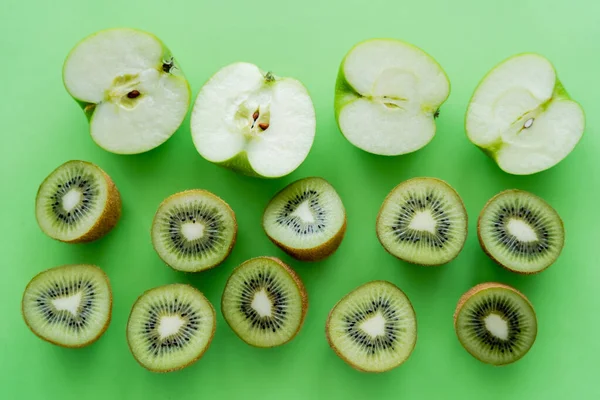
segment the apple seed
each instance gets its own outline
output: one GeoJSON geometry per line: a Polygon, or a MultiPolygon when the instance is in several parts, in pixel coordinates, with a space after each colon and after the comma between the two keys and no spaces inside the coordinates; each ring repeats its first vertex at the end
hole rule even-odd
{"type": "Polygon", "coordinates": [[[128,98],[130,99],[134,99],[140,96],[140,92],[137,90],[131,90],[127,95],[128,98]]]}

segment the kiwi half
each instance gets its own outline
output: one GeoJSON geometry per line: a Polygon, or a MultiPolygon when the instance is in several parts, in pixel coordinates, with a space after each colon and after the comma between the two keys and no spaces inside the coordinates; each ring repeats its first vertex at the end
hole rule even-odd
{"type": "Polygon", "coordinates": [[[353,290],[338,302],[331,311],[327,320],[326,329],[326,334],[329,344],[339,357],[355,369],[366,372],[384,372],[399,366],[409,358],[416,344],[417,336],[417,325],[415,312],[408,297],[395,285],[386,281],[371,281],[353,290]]]}
{"type": "Polygon", "coordinates": [[[223,293],[221,307],[224,318],[235,333],[247,344],[257,347],[273,347],[285,344],[293,339],[302,327],[308,307],[308,300],[305,288],[301,280],[293,270],[279,259],[270,257],[257,257],[244,262],[234,270],[227,282],[223,293]]]}
{"type": "Polygon", "coordinates": [[[388,194],[381,207],[377,219],[376,228],[377,236],[383,247],[391,254],[400,259],[411,263],[429,266],[445,264],[454,259],[460,252],[464,246],[466,240],[468,228],[468,217],[462,200],[456,191],[448,184],[441,180],[433,178],[413,178],[398,185],[388,194]]]}
{"type": "Polygon", "coordinates": [[[37,193],[36,202],[36,219],[43,232],[52,238],[63,242],[72,243],[89,242],[100,238],[109,232],[117,223],[121,215],[121,200],[119,192],[113,181],[104,171],[94,164],[83,161],[74,160],[65,163],[56,169],[42,182],[37,193]]]}
{"type": "Polygon", "coordinates": [[[485,253],[500,265],[511,271],[523,274],[531,274],[540,272],[548,267],[557,260],[563,248],[565,235],[563,223],[557,212],[541,198],[528,192],[520,190],[507,190],[498,194],[489,200],[480,214],[478,222],[478,235],[481,246],[485,253]]]}
{"type": "Polygon", "coordinates": [[[537,333],[537,321],[535,312],[529,300],[520,292],[514,288],[507,285],[492,282],[479,284],[468,291],[460,298],[454,316],[454,324],[457,336],[463,347],[473,356],[483,362],[494,365],[503,365],[515,362],[523,357],[530,349],[535,341],[537,333]]]}
{"type": "Polygon", "coordinates": [[[323,178],[315,177],[310,177],[293,182],[275,195],[266,208],[263,217],[263,227],[270,240],[288,254],[296,259],[304,261],[318,261],[326,258],[338,249],[345,234],[346,228],[346,218],[345,209],[341,200],[334,187],[323,178]]]}
{"type": "Polygon", "coordinates": [[[38,274],[30,281],[25,290],[22,301],[22,314],[25,322],[34,334],[44,340],[59,346],[71,348],[79,348],[89,345],[99,339],[109,326],[112,312],[112,293],[108,277],[99,267],[91,265],[66,265],[49,269],[38,274]]]}
{"type": "Polygon", "coordinates": [[[138,298],[132,308],[127,325],[127,339],[131,352],[140,365],[153,372],[168,372],[185,368],[200,359],[208,348],[213,338],[216,328],[216,317],[214,308],[204,295],[192,286],[185,284],[170,284],[148,290],[138,298]]]}
{"type": "Polygon", "coordinates": [[[197,272],[216,267],[227,258],[234,246],[237,234],[237,224],[235,214],[226,202],[212,193],[204,190],[189,190],[174,194],[162,202],[154,218],[151,233],[153,245],[160,258],[168,265],[176,270],[188,272],[197,272]]]}

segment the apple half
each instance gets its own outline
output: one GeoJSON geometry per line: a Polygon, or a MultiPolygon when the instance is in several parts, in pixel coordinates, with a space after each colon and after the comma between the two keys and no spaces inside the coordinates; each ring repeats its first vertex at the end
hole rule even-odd
{"type": "Polygon", "coordinates": [[[357,44],[347,53],[340,66],[336,85],[334,105],[336,118],[340,131],[354,146],[373,154],[392,156],[413,152],[423,147],[431,141],[436,131],[435,119],[439,113],[439,108],[449,96],[450,82],[442,67],[429,55],[415,46],[395,39],[372,39],[357,44]]]}
{"type": "Polygon", "coordinates": [[[536,54],[527,53],[514,56],[504,61],[492,69],[479,84],[472,97],[466,115],[465,127],[469,140],[480,148],[496,162],[501,169],[510,174],[521,175],[533,174],[550,168],[565,158],[574,148],[581,138],[585,127],[585,118],[583,110],[579,104],[572,100],[559,80],[554,67],[546,58],[536,54]]]}
{"type": "Polygon", "coordinates": [[[91,136],[98,145],[108,151],[119,154],[134,154],[148,151],[164,143],[181,125],[189,108],[191,94],[188,82],[166,46],[153,34],[133,29],[117,28],[100,31],[85,38],[74,47],[66,58],[63,69],[63,81],[68,92],[82,107],[89,120],[91,136]]]}
{"type": "Polygon", "coordinates": [[[289,174],[301,165],[307,156],[313,144],[316,126],[315,111],[312,101],[305,87],[297,80],[285,77],[279,77],[264,71],[254,64],[239,62],[224,67],[211,77],[199,92],[192,110],[191,129],[194,144],[200,155],[209,161],[246,175],[268,178],[276,178],[289,174]]]}

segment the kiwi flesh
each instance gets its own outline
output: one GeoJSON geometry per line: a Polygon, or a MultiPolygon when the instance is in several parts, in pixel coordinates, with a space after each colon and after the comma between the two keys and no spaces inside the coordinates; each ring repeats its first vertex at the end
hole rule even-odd
{"type": "Polygon", "coordinates": [[[26,324],[35,335],[44,340],[59,346],[71,348],[79,348],[89,345],[99,339],[109,326],[112,313],[112,293],[108,277],[101,269],[93,265],[78,264],[55,267],[44,271],[35,276],[26,287],[22,300],[22,315],[26,324]]]}
{"type": "Polygon", "coordinates": [[[485,363],[499,366],[515,362],[522,358],[530,349],[534,343],[537,335],[537,319],[533,306],[523,294],[514,288],[500,283],[491,282],[480,284],[467,291],[459,300],[454,316],[454,324],[457,336],[463,347],[474,357],[485,363]]]}
{"type": "Polygon", "coordinates": [[[295,181],[277,193],[268,204],[263,215],[263,227],[270,240],[288,254],[298,260],[305,261],[317,261],[325,259],[335,252],[341,243],[346,231],[346,218],[345,209],[340,197],[332,185],[324,179],[319,177],[310,177],[295,181]]]}
{"type": "Polygon", "coordinates": [[[205,190],[187,190],[173,195],[164,200],[159,207],[154,218],[151,234],[153,245],[160,258],[173,269],[186,272],[198,272],[218,266],[227,258],[235,244],[237,233],[237,224],[235,214],[228,204],[216,195],[205,190]]]}
{"type": "Polygon", "coordinates": [[[399,259],[415,264],[427,266],[441,265],[452,261],[460,252],[464,246],[466,240],[468,228],[468,217],[462,200],[456,191],[447,183],[437,178],[414,178],[403,182],[397,186],[388,194],[381,207],[377,219],[376,228],[377,236],[384,249],[399,259]]]}
{"type": "Polygon", "coordinates": [[[277,258],[269,257],[257,257],[244,262],[233,271],[227,282],[223,293],[221,307],[224,318],[233,331],[245,342],[250,345],[262,348],[280,346],[292,340],[300,330],[304,322],[308,307],[308,298],[304,285],[298,275],[287,265],[277,258]]]}
{"type": "Polygon", "coordinates": [[[139,297],[132,308],[127,325],[127,340],[131,352],[140,365],[153,372],[168,372],[182,369],[198,361],[209,347],[216,329],[216,317],[214,308],[204,295],[194,287],[186,284],[169,284],[148,290],[139,297]]]}
{"type": "Polygon", "coordinates": [[[118,189],[110,177],[96,165],[87,161],[71,160],[58,167],[43,181],[38,190],[36,198],[36,219],[42,231],[52,238],[63,242],[72,243],[90,242],[102,237],[114,228],[121,216],[121,199],[118,189]]]}
{"type": "Polygon", "coordinates": [[[557,260],[563,248],[565,235],[563,223],[557,211],[538,196],[522,190],[507,190],[498,194],[488,201],[480,214],[478,222],[478,236],[480,244],[485,253],[498,264],[511,271],[523,274],[531,274],[541,272],[557,260]]]}
{"type": "Polygon", "coordinates": [[[384,372],[397,367],[407,360],[415,347],[417,338],[417,325],[415,312],[409,299],[396,285],[386,281],[371,281],[353,290],[338,302],[329,313],[326,326],[326,334],[329,344],[339,357],[352,367],[363,372],[384,372]]]}

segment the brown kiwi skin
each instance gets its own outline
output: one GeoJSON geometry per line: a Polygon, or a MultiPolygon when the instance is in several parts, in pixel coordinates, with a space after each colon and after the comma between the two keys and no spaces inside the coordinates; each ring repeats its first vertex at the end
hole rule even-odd
{"type": "MultiPolygon", "coordinates": [[[[485,254],[497,264],[506,270],[522,275],[532,275],[540,273],[544,271],[555,262],[551,262],[536,271],[521,271],[512,269],[504,265],[491,254],[484,242],[481,233],[483,215],[486,210],[491,204],[494,201],[501,196],[512,193],[525,193],[528,195],[536,198],[548,206],[553,209],[553,207],[540,197],[529,192],[517,189],[508,189],[510,190],[505,190],[497,194],[487,201],[480,213],[478,218],[477,229],[478,240],[481,247],[485,254]]],[[[565,232],[564,224],[559,214],[556,213],[562,229],[565,232]]],[[[563,233],[563,240],[560,244],[560,252],[564,246],[565,234],[563,233]]]]}
{"type": "Polygon", "coordinates": [[[311,262],[321,261],[327,258],[337,250],[341,243],[346,233],[347,223],[346,217],[344,214],[344,221],[342,226],[338,232],[330,239],[326,242],[316,247],[308,249],[298,249],[287,246],[268,235],[265,228],[265,232],[271,241],[286,253],[297,260],[311,262]]]}
{"type": "Polygon", "coordinates": [[[389,281],[381,280],[373,280],[375,281],[370,281],[353,289],[343,297],[333,306],[328,315],[325,330],[326,337],[329,345],[334,352],[345,362],[354,369],[361,372],[378,374],[389,371],[398,367],[409,359],[416,346],[418,339],[418,323],[413,305],[409,298],[409,304],[413,314],[415,317],[415,342],[406,360],[398,365],[380,371],[366,370],[348,360],[334,345],[329,333],[330,324],[333,312],[341,302],[352,295],[358,289],[368,284],[382,284],[391,285],[402,293],[408,298],[408,296],[398,287],[389,281]]]}
{"type": "MultiPolygon", "coordinates": [[[[120,193],[114,182],[108,174],[98,166],[90,162],[78,160],[71,160],[56,168],[55,171],[59,168],[68,163],[75,162],[79,162],[100,170],[107,184],[107,199],[102,213],[94,225],[85,233],[79,237],[71,240],[64,240],[53,237],[46,233],[50,237],[61,242],[73,244],[91,242],[101,238],[110,232],[117,224],[120,219],[122,211],[122,202],[120,193]]],[[[38,190],[38,196],[44,182],[48,179],[51,174],[42,183],[38,190]]],[[[37,220],[37,212],[36,217],[37,220]]]]}
{"type": "Polygon", "coordinates": [[[204,294],[194,287],[188,284],[174,283],[176,284],[169,284],[156,287],[147,290],[138,297],[131,308],[132,311],[143,296],[150,293],[155,290],[168,286],[185,286],[191,288],[205,298],[213,314],[213,326],[210,337],[205,348],[193,359],[187,363],[177,367],[169,369],[157,370],[151,369],[140,362],[136,357],[132,350],[127,330],[129,323],[129,318],[131,317],[131,311],[126,327],[126,331],[127,341],[130,352],[136,361],[144,368],[155,373],[166,373],[181,370],[195,363],[202,358],[212,343],[216,330],[216,313],[213,305],[204,294]]]}
{"type": "Polygon", "coordinates": [[[21,309],[22,318],[29,329],[39,338],[47,342],[60,347],[77,349],[78,348],[82,348],[90,345],[97,341],[105,332],[108,328],[112,319],[112,307],[113,303],[112,290],[109,279],[106,273],[96,265],[86,264],[67,264],[60,266],[47,269],[39,273],[32,278],[27,285],[22,298],[21,309]],[[84,343],[76,345],[67,345],[59,343],[44,337],[34,331],[25,318],[24,307],[25,293],[35,278],[48,271],[55,269],[66,267],[72,267],[75,266],[83,266],[96,268],[101,272],[107,284],[109,299],[109,307],[108,316],[105,324],[103,327],[95,337],[84,343]]]}
{"type": "Polygon", "coordinates": [[[449,184],[445,181],[437,178],[427,177],[417,177],[402,182],[394,187],[386,196],[380,207],[376,220],[375,227],[377,238],[386,252],[398,259],[411,264],[429,267],[430,266],[439,266],[447,264],[453,261],[462,251],[466,243],[466,240],[468,236],[468,214],[465,207],[464,202],[456,190],[449,184]],[[383,242],[378,232],[377,227],[382,216],[382,211],[383,207],[396,189],[400,186],[410,181],[419,179],[420,180],[424,179],[439,182],[449,187],[456,195],[460,199],[460,203],[465,216],[465,239],[462,244],[460,249],[454,257],[443,263],[439,264],[438,263],[432,264],[418,263],[398,257],[398,256],[391,253],[383,244],[383,242]]]}
{"type": "Polygon", "coordinates": [[[192,274],[209,270],[221,265],[229,256],[237,241],[238,226],[235,213],[228,203],[223,200],[222,198],[211,192],[203,189],[189,189],[171,195],[161,202],[153,219],[151,230],[158,215],[158,210],[160,210],[163,205],[174,198],[186,196],[190,194],[199,194],[214,198],[221,202],[230,214],[234,223],[233,228],[233,236],[232,241],[223,258],[218,262],[211,266],[195,271],[186,271],[180,270],[169,264],[161,256],[153,244],[155,251],[161,260],[168,266],[177,271],[192,274]]]}
{"type": "MultiPolygon", "coordinates": [[[[527,302],[534,311],[534,316],[536,315],[535,310],[532,304],[524,294],[513,287],[505,284],[494,282],[488,282],[486,283],[481,283],[471,288],[461,296],[459,300],[453,316],[453,323],[457,337],[460,343],[460,336],[458,335],[457,324],[458,315],[467,301],[473,296],[484,290],[497,288],[509,290],[517,294],[527,302]]],[[[478,357],[474,353],[469,352],[473,357],[482,362],[491,365],[500,366],[508,364],[490,364],[478,357]]],[[[533,347],[533,342],[532,345],[519,359],[525,356],[529,350],[533,347]]],[[[461,342],[461,344],[466,351],[466,346],[461,342]]],[[[537,335],[537,326],[536,329],[534,340],[537,335]]],[[[537,316],[536,318],[536,324],[537,322],[537,316]]],[[[516,359],[513,363],[517,361],[516,359]]]]}
{"type": "MultiPolygon", "coordinates": [[[[259,346],[247,342],[239,335],[223,314],[224,319],[236,335],[247,344],[253,347],[262,348],[278,347],[287,344],[295,338],[302,328],[304,324],[309,305],[308,295],[304,285],[301,279],[293,269],[278,258],[269,256],[262,256],[258,257],[252,258],[244,262],[234,269],[226,282],[225,287],[226,288],[235,272],[241,268],[246,264],[257,260],[266,259],[274,261],[282,267],[293,279],[301,295],[301,318],[300,323],[292,336],[286,341],[276,346],[259,346]]],[[[221,304],[221,310],[224,309],[223,301],[223,297],[222,295],[221,304]]]]}
{"type": "MultiPolygon", "coordinates": [[[[345,236],[347,225],[347,220],[345,210],[344,211],[344,219],[343,224],[339,231],[331,238],[326,242],[314,248],[302,249],[293,248],[285,245],[269,235],[263,222],[263,230],[269,239],[277,246],[287,254],[299,261],[314,262],[321,261],[329,257],[338,249],[345,236]]],[[[273,196],[272,200],[294,183],[305,180],[316,179],[324,181],[331,186],[331,184],[323,178],[313,176],[311,177],[303,178],[290,184],[282,189],[273,196]]],[[[271,202],[269,202],[265,208],[263,214],[263,218],[268,207],[271,202]]]]}

